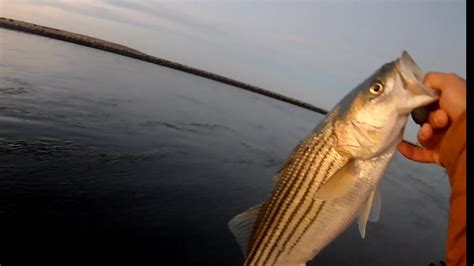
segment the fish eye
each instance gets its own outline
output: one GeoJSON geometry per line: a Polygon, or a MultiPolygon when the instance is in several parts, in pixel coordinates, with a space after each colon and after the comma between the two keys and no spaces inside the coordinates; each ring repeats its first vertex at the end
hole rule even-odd
{"type": "Polygon", "coordinates": [[[375,83],[371,86],[369,90],[371,94],[378,95],[382,93],[384,89],[383,85],[379,82],[375,83]]]}

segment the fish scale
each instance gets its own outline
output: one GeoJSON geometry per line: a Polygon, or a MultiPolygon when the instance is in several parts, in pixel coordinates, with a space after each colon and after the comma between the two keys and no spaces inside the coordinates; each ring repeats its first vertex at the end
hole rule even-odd
{"type": "MultiPolygon", "coordinates": [[[[304,140],[299,150],[297,150],[294,157],[290,157],[290,160],[295,162],[288,164],[288,169],[295,169],[292,171],[284,171],[283,175],[280,179],[278,186],[286,186],[286,190],[280,191],[277,190],[273,195],[269,201],[275,203],[274,209],[265,208],[263,211],[265,217],[263,221],[264,225],[258,227],[263,233],[273,229],[271,227],[279,224],[271,224],[270,221],[273,221],[286,212],[278,209],[276,206],[288,206],[289,202],[293,200],[297,193],[295,193],[295,185],[304,177],[299,174],[308,166],[308,160],[304,161],[309,157],[313,158],[318,156],[316,153],[307,154],[300,151],[306,151],[312,147],[317,149],[322,143],[319,142],[319,136],[309,136],[305,142],[304,140]],[[285,197],[285,195],[289,195],[291,197],[285,197]],[[285,185],[289,182],[290,185],[285,185]]],[[[258,262],[265,251],[265,248],[269,246],[268,238],[270,236],[260,232],[256,232],[256,234],[260,235],[260,241],[267,239],[267,241],[260,245],[266,247],[257,251],[255,248],[250,249],[255,251],[254,255],[259,252],[257,259],[258,262]]],[[[262,242],[254,242],[249,244],[251,248],[259,244],[262,242]]],[[[249,262],[252,258],[250,253],[248,258],[249,262]]]]}
{"type": "MultiPolygon", "coordinates": [[[[251,242],[260,241],[264,230],[257,231],[256,233],[256,229],[259,228],[262,220],[265,219],[265,221],[262,226],[268,226],[269,221],[266,219],[271,212],[276,204],[276,199],[272,198],[273,200],[268,201],[263,210],[259,215],[258,218],[257,226],[254,227],[254,233],[253,231],[251,242]]],[[[302,162],[302,157],[297,157],[293,164],[285,164],[289,167],[284,167],[283,177],[278,184],[277,189],[273,194],[282,194],[282,191],[287,191],[291,187],[286,185],[288,180],[288,173],[290,174],[297,170],[301,168],[302,162]]],[[[301,145],[295,149],[294,153],[299,154],[303,152],[306,147],[301,145]]],[[[253,255],[256,249],[252,248],[249,253],[249,256],[253,255]]]]}
{"type": "MultiPolygon", "coordinates": [[[[302,188],[297,191],[301,195],[288,204],[290,204],[291,213],[284,213],[283,218],[286,222],[282,229],[283,233],[278,236],[274,241],[271,248],[268,252],[267,259],[263,263],[265,266],[269,260],[269,255],[278,247],[279,250],[274,257],[274,261],[276,261],[286,247],[292,243],[288,243],[289,239],[293,234],[301,220],[308,216],[308,207],[307,201],[310,200],[311,194],[317,191],[318,187],[323,183],[326,176],[331,174],[331,168],[334,163],[332,151],[328,148],[319,158],[315,158],[316,161],[320,162],[317,166],[317,170],[311,175],[305,176],[301,182],[302,188]]],[[[315,165],[314,160],[308,161],[310,167],[315,165]]],[[[332,141],[326,141],[330,145],[332,141]]]]}

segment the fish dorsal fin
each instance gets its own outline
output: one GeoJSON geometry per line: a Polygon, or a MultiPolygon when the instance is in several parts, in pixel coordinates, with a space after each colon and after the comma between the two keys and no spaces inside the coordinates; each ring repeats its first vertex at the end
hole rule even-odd
{"type": "Polygon", "coordinates": [[[246,254],[253,228],[257,219],[259,213],[263,204],[259,204],[236,216],[229,221],[228,226],[230,230],[233,234],[237,241],[245,256],[246,254]]]}
{"type": "Polygon", "coordinates": [[[346,194],[351,188],[355,182],[357,178],[357,173],[356,173],[354,160],[349,160],[344,166],[339,169],[323,184],[322,184],[320,189],[316,192],[315,197],[321,200],[329,200],[337,198],[346,194]]]}
{"type": "Polygon", "coordinates": [[[382,203],[381,202],[381,198],[380,191],[379,189],[375,189],[375,192],[373,201],[370,213],[368,220],[371,222],[376,222],[379,220],[382,203]]]}
{"type": "Polygon", "coordinates": [[[281,177],[281,172],[283,171],[279,170],[280,171],[276,173],[272,178],[272,179],[274,182],[278,182],[279,181],[281,177]]]}
{"type": "Polygon", "coordinates": [[[367,221],[369,220],[374,222],[378,220],[380,212],[381,206],[380,193],[379,193],[377,188],[371,192],[371,193],[365,204],[362,206],[358,217],[358,223],[359,231],[361,235],[362,238],[365,238],[367,221]]]}
{"type": "Polygon", "coordinates": [[[304,139],[301,141],[294,147],[286,161],[285,161],[272,178],[273,181],[278,182],[283,174],[285,168],[293,162],[295,161],[301,150],[300,149],[303,145],[307,139],[304,139]]]}

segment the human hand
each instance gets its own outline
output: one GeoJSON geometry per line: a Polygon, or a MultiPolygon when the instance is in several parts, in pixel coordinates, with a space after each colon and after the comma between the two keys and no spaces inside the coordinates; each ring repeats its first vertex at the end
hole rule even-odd
{"type": "Polygon", "coordinates": [[[425,75],[424,84],[441,92],[440,98],[436,104],[437,105],[434,111],[430,112],[427,123],[422,125],[418,133],[418,140],[423,147],[418,147],[403,141],[398,146],[400,153],[409,159],[419,162],[434,163],[441,164],[439,156],[440,143],[445,136],[451,122],[456,120],[466,109],[466,81],[457,75],[438,72],[430,72],[425,75]]]}

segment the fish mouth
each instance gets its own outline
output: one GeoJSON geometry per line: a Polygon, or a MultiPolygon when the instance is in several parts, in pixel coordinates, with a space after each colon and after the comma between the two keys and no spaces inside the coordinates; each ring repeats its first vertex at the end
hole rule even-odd
{"type": "Polygon", "coordinates": [[[421,68],[417,65],[413,59],[407,51],[403,51],[402,55],[395,61],[395,67],[398,71],[402,80],[404,88],[409,91],[415,96],[419,95],[419,96],[423,95],[432,97],[434,102],[439,98],[440,92],[429,87],[423,84],[423,79],[425,74],[421,68]]]}
{"type": "Polygon", "coordinates": [[[415,96],[422,96],[422,95],[431,97],[432,101],[426,104],[436,101],[440,97],[440,92],[429,87],[423,84],[424,73],[409,54],[407,51],[403,51],[402,55],[395,61],[395,67],[400,75],[402,81],[405,89],[411,92],[415,96]]]}
{"type": "MultiPolygon", "coordinates": [[[[409,54],[407,51],[403,51],[402,55],[394,62],[395,68],[403,84],[402,85],[404,89],[408,92],[408,98],[406,102],[407,104],[400,107],[398,111],[399,115],[407,115],[411,113],[413,117],[418,117],[418,113],[430,113],[426,111],[430,104],[438,100],[440,96],[440,92],[423,84],[424,73],[409,54]]],[[[417,119],[417,124],[428,119],[424,115],[422,119],[417,119]]]]}

